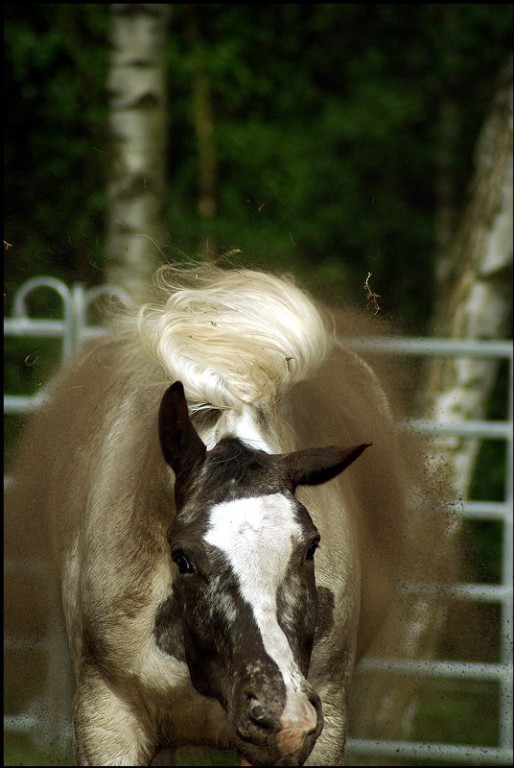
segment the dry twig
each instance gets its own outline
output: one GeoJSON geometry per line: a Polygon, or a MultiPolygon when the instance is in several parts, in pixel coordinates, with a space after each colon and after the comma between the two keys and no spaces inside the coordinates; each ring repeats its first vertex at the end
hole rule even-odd
{"type": "Polygon", "coordinates": [[[374,292],[371,288],[369,284],[369,280],[372,275],[369,271],[363,287],[366,290],[368,303],[373,311],[373,315],[375,315],[380,311],[380,307],[378,303],[378,298],[380,298],[380,295],[374,292]]]}

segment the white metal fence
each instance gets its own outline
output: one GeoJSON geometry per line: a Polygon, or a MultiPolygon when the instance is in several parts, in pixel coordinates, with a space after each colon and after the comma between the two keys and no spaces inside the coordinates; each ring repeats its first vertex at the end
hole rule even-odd
{"type": "MultiPolygon", "coordinates": [[[[348,755],[379,755],[383,758],[424,760],[473,765],[492,765],[511,764],[513,756],[512,685],[512,624],[513,538],[512,519],[513,497],[513,441],[512,426],[513,356],[512,343],[505,341],[458,341],[439,339],[376,339],[366,343],[373,344],[373,351],[382,354],[426,356],[451,356],[509,360],[508,419],[501,421],[470,421],[450,423],[412,421],[414,428],[435,435],[453,435],[505,441],[507,454],[504,501],[470,501],[456,505],[456,511],[468,519],[500,521],[502,525],[502,569],[501,582],[497,584],[456,584],[450,588],[453,595],[459,599],[499,604],[501,608],[500,662],[496,664],[445,661],[365,660],[360,670],[373,672],[384,668],[389,674],[413,674],[436,678],[456,678],[464,683],[475,681],[494,681],[499,687],[498,728],[498,744],[494,746],[478,746],[431,743],[376,741],[349,739],[348,755]]],[[[92,305],[102,296],[116,294],[122,302],[131,301],[121,289],[104,286],[88,289],[79,283],[69,287],[52,277],[38,277],[26,282],[15,295],[12,316],[4,320],[4,334],[8,336],[61,339],[62,363],[66,362],[81,342],[105,333],[102,328],[90,324],[88,317],[92,305]],[[31,318],[27,305],[28,296],[43,288],[56,292],[62,301],[62,319],[31,318]]],[[[4,413],[9,414],[26,414],[38,407],[44,398],[44,394],[28,396],[4,394],[4,413]]],[[[37,723],[25,714],[21,716],[4,716],[5,734],[37,728],[37,723]]],[[[405,585],[412,591],[430,593],[431,585],[405,585]]],[[[6,647],[16,645],[16,638],[6,638],[6,647]]],[[[16,563],[6,563],[7,567],[16,567],[16,563]]]]}

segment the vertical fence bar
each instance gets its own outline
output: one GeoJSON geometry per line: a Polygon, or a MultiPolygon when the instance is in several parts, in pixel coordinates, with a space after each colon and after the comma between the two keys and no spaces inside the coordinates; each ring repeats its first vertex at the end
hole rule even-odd
{"type": "MultiPolygon", "coordinates": [[[[506,441],[506,452],[505,499],[509,508],[503,522],[502,583],[508,588],[513,582],[513,542],[514,528],[513,524],[514,494],[513,486],[514,454],[514,438],[512,430],[514,415],[513,399],[514,395],[514,360],[512,355],[509,362],[509,394],[508,413],[511,429],[506,441]]],[[[513,689],[512,666],[513,640],[513,604],[512,599],[504,599],[502,605],[502,624],[501,659],[507,670],[501,684],[500,707],[500,743],[502,747],[512,749],[513,731],[513,689]],[[508,669],[510,664],[510,673],[508,669]]]]}

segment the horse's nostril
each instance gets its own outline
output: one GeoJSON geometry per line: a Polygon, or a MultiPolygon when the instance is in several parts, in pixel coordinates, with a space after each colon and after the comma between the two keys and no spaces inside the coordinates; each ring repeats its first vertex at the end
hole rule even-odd
{"type": "Polygon", "coordinates": [[[254,699],[250,705],[249,714],[252,721],[264,729],[278,731],[281,727],[280,723],[277,717],[273,716],[258,700],[254,699]]]}

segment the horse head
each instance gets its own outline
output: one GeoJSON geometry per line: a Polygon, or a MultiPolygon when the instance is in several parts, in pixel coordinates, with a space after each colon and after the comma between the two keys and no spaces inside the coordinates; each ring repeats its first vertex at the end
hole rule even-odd
{"type": "Polygon", "coordinates": [[[316,624],[317,600],[314,559],[320,536],[307,509],[294,497],[297,486],[321,484],[337,476],[363,452],[368,443],[343,449],[335,446],[275,454],[255,449],[233,435],[226,435],[209,451],[191,423],[182,383],[176,382],[164,394],[159,413],[159,433],[163,456],[174,472],[177,513],[168,533],[171,558],[177,567],[173,590],[183,637],[183,650],[193,686],[200,694],[217,699],[227,713],[233,735],[233,745],[247,765],[301,765],[309,755],[324,725],[319,696],[307,680],[316,624]]]}

